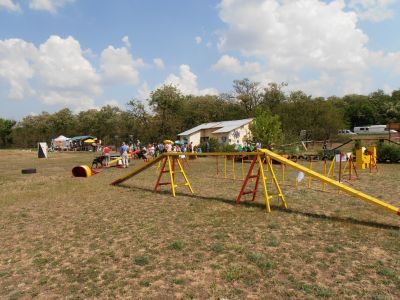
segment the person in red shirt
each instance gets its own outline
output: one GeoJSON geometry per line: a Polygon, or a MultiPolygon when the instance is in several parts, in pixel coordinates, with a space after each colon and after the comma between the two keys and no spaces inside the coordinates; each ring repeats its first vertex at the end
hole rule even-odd
{"type": "Polygon", "coordinates": [[[110,157],[110,148],[107,146],[106,145],[103,149],[103,151],[102,155],[105,156],[105,161],[106,167],[109,167],[110,157]]]}

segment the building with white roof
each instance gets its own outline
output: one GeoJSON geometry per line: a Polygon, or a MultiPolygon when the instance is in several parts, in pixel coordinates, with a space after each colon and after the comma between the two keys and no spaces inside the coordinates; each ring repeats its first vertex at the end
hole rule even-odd
{"type": "Polygon", "coordinates": [[[201,142],[206,141],[211,137],[215,138],[221,143],[226,144],[230,144],[245,145],[247,141],[251,136],[249,126],[253,119],[249,117],[249,119],[226,121],[207,123],[202,124],[195,127],[179,134],[178,134],[180,141],[186,141],[189,143],[193,142],[193,145],[199,145],[201,142]]]}

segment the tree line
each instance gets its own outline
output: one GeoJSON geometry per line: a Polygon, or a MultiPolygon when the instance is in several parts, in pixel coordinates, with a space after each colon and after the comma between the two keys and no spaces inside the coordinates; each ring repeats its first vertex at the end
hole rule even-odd
{"type": "Polygon", "coordinates": [[[174,138],[179,133],[203,123],[256,117],[258,130],[266,130],[266,135],[274,137],[274,141],[281,143],[288,143],[300,140],[300,131],[308,132],[308,138],[315,140],[329,139],[336,135],[339,129],[372,124],[385,124],[393,122],[400,122],[400,89],[386,95],[381,89],[367,95],[352,94],[341,97],[313,97],[299,90],[285,93],[286,83],[270,83],[264,88],[259,82],[243,79],[234,81],[232,92],[216,95],[195,96],[182,94],[176,86],[164,85],[151,93],[146,104],[134,98],[126,104],[126,109],[110,106],[73,113],[70,109],[66,108],[52,114],[45,112],[35,116],[29,115],[18,121],[0,118],[0,147],[36,147],[36,143],[40,141],[48,142],[61,134],[70,137],[80,135],[94,135],[108,144],[115,144],[132,139],[139,139],[144,142],[154,142],[174,138]],[[275,131],[272,135],[269,128],[275,131]]]}

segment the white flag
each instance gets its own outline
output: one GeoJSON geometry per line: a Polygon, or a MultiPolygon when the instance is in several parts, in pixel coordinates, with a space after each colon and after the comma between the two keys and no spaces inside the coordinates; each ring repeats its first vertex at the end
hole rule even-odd
{"type": "Polygon", "coordinates": [[[301,182],[304,178],[304,173],[302,172],[297,172],[296,180],[297,182],[301,182]]]}

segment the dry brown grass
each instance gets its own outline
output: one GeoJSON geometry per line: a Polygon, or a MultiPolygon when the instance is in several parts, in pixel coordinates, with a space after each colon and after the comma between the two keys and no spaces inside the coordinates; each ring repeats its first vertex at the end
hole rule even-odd
{"type": "MultiPolygon", "coordinates": [[[[266,214],[260,193],[256,202],[233,205],[242,181],[215,178],[214,158],[203,158],[191,162],[187,172],[196,194],[191,196],[184,187],[178,187],[178,197],[172,198],[166,186],[157,195],[151,192],[156,179],[156,169],[152,168],[127,181],[121,186],[109,186],[110,182],[131,170],[110,168],[91,178],[72,178],[71,173],[72,166],[90,163],[94,155],[86,153],[67,153],[51,154],[49,159],[37,159],[34,152],[0,151],[0,299],[27,299],[36,297],[40,299],[118,298],[163,299],[219,299],[323,298],[342,299],[400,299],[400,231],[399,217],[335,191],[324,193],[306,189],[303,183],[297,191],[292,185],[295,172],[289,172],[283,188],[289,207],[286,211],[274,199],[271,214],[266,214]],[[37,167],[38,174],[22,175],[19,170],[26,167],[37,167]]],[[[372,195],[399,206],[399,165],[380,165],[381,174],[377,176],[362,175],[362,179],[351,184],[372,195]]],[[[312,187],[321,188],[321,183],[313,182],[312,187]]],[[[236,173],[240,176],[239,164],[236,173]]]]}

